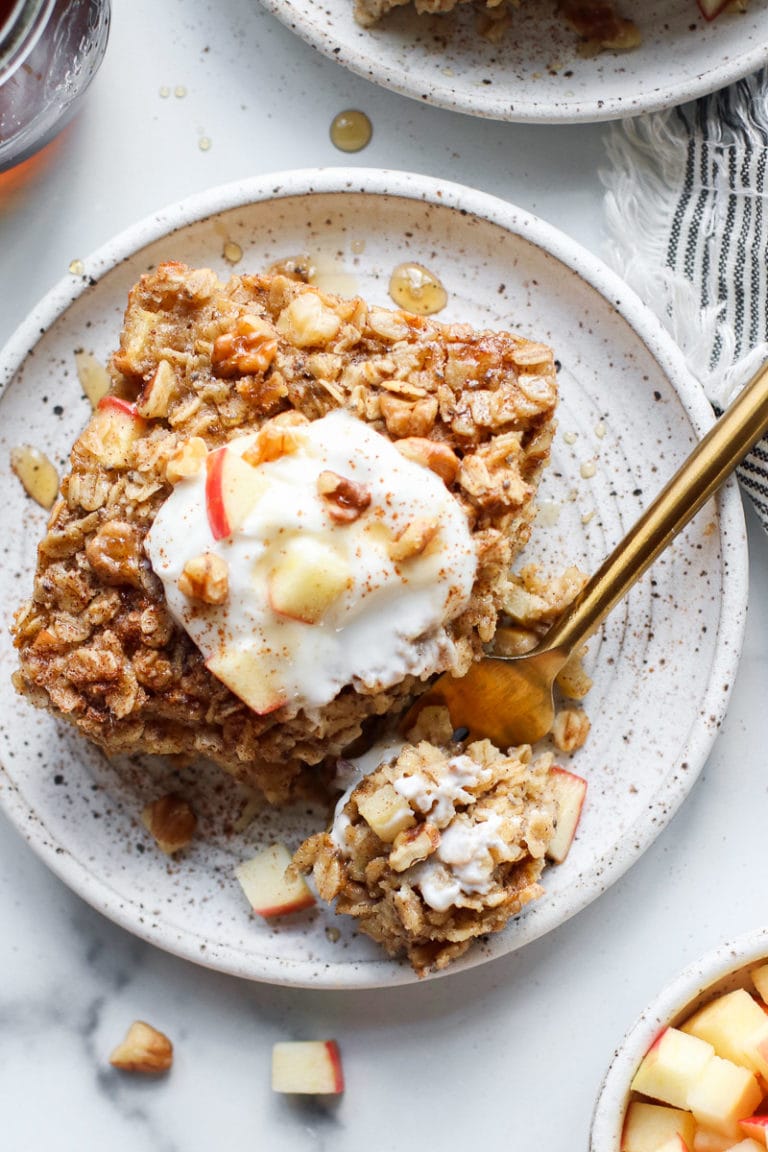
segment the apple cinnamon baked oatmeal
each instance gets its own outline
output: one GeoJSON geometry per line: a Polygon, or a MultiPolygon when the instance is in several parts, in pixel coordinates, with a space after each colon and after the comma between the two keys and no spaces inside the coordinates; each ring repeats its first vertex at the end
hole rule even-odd
{"type": "Polygon", "coordinates": [[[143,753],[208,758],[279,803],[324,778],[318,766],[334,761],[376,717],[404,708],[438,671],[462,672],[492,638],[510,583],[509,564],[530,535],[537,479],[549,452],[556,395],[555,367],[550,349],[505,332],[483,332],[334,297],[283,276],[236,276],[223,285],[212,271],[169,262],[143,277],[130,294],[119,347],[110,364],[112,387],[76,443],[39,552],[32,597],[17,613],[13,630],[20,661],[14,683],[35,705],[53,710],[109,753],[143,753]]]}
{"type": "MultiPolygon", "coordinates": [[[[558,13],[574,30],[591,52],[607,51],[627,51],[638,47],[641,42],[641,34],[635,22],[618,14],[613,0],[559,0],[558,13]]],[[[514,19],[513,12],[520,7],[522,0],[463,0],[413,0],[415,11],[420,14],[441,14],[450,12],[462,5],[471,3],[484,18],[480,24],[482,34],[495,42],[500,39],[514,19]]],[[[365,28],[374,25],[391,10],[409,4],[411,0],[355,0],[354,13],[356,21],[365,28]]]]}
{"type": "MultiPolygon", "coordinates": [[[[557,813],[551,773],[553,755],[546,753],[534,758],[528,745],[503,753],[486,740],[460,745],[451,742],[450,723],[441,738],[433,731],[430,739],[406,745],[399,755],[366,776],[339,800],[330,830],[310,837],[293,857],[299,870],[312,873],[320,897],[336,904],[336,912],[354,917],[360,928],[393,956],[404,954],[419,974],[444,968],[471,946],[476,937],[499,930],[542,890],[538,882],[555,829],[557,813]]],[[[445,710],[431,709],[432,713],[448,718],[445,710]]]]}

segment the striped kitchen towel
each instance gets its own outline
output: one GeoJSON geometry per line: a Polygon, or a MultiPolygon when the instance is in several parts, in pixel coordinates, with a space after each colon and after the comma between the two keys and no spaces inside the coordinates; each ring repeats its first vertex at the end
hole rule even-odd
{"type": "MultiPolygon", "coordinates": [[[[609,238],[608,259],[644,300],[650,303],[677,342],[716,410],[720,412],[768,356],[768,99],[768,69],[722,91],[682,107],[627,121],[611,129],[607,144],[610,168],[601,174],[606,190],[606,213],[609,238]]],[[[737,472],[768,531],[768,438],[754,447],[737,472]]]]}

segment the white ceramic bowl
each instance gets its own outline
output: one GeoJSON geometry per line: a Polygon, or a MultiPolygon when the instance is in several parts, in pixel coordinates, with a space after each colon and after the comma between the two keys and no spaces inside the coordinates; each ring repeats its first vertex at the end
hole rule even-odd
{"type": "Polygon", "coordinates": [[[662,1028],[677,1025],[706,1002],[721,994],[743,987],[751,989],[750,970],[768,961],[768,928],[758,928],[719,946],[679,973],[643,1012],[629,1030],[613,1057],[602,1085],[593,1116],[589,1152],[619,1152],[624,1119],[631,1096],[630,1084],[645,1053],[662,1028]]]}

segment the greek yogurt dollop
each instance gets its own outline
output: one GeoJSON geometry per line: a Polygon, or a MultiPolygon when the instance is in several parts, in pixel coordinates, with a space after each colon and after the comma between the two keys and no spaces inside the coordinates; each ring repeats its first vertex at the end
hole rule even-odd
{"type": "Polygon", "coordinates": [[[307,710],[324,706],[348,684],[370,693],[392,686],[408,675],[425,676],[450,665],[454,647],[444,626],[463,610],[470,596],[477,567],[476,553],[464,512],[439,477],[427,467],[403,456],[386,437],[342,410],[289,430],[290,449],[276,458],[253,463],[259,433],[241,437],[208,454],[196,473],[178,481],[156,517],[144,544],[153,568],[163,583],[169,610],[202,652],[212,673],[261,715],[286,705],[307,710]],[[188,575],[213,570],[218,580],[211,597],[197,595],[188,575]]]}

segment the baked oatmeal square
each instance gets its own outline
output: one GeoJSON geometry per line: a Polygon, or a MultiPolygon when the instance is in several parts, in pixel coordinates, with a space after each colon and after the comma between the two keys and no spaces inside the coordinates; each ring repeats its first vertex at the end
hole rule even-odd
{"type": "Polygon", "coordinates": [[[509,567],[530,534],[537,480],[549,453],[557,391],[553,355],[547,347],[504,332],[487,332],[338,298],[281,275],[236,276],[223,285],[212,271],[168,262],[142,278],[130,295],[119,346],[110,365],[112,388],[75,444],[38,556],[32,597],[16,614],[14,637],[20,660],[15,686],[38,706],[51,709],[109,753],[146,753],[210,759],[278,804],[323,783],[329,765],[381,718],[401,710],[442,670],[461,675],[492,638],[510,587],[509,567]]]}

